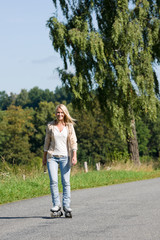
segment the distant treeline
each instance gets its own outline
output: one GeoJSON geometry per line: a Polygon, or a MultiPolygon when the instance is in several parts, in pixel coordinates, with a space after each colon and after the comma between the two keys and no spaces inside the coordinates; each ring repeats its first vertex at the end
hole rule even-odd
{"type": "MultiPolygon", "coordinates": [[[[0,159],[1,163],[6,162],[15,165],[28,164],[26,165],[35,166],[40,165],[43,152],[43,147],[45,135],[46,124],[50,121],[55,118],[55,107],[58,103],[62,103],[66,104],[73,118],[77,119],[76,126],[75,125],[78,141],[78,160],[82,165],[84,161],[88,161],[88,164],[93,165],[99,161],[103,164],[109,164],[116,161],[121,161],[125,162],[129,160],[127,145],[126,141],[121,139],[118,133],[114,128],[109,126],[104,120],[104,117],[97,102],[91,112],[84,110],[78,110],[72,103],[72,95],[67,93],[63,87],[56,88],[54,92],[47,89],[43,90],[35,87],[29,91],[22,89],[19,94],[12,94],[8,95],[5,91],[0,91],[0,159]]],[[[160,155],[160,109],[158,109],[158,116],[155,122],[148,121],[147,117],[141,117],[139,121],[136,122],[139,147],[139,151],[141,158],[141,162],[153,160],[157,162],[160,155]]]]}
{"type": "Polygon", "coordinates": [[[4,91],[0,91],[0,109],[3,110],[7,110],[7,108],[11,105],[20,106],[23,108],[31,108],[35,109],[35,108],[39,107],[39,103],[44,101],[51,102],[61,102],[65,100],[68,103],[70,103],[72,98],[71,95],[72,94],[66,93],[66,92],[64,87],[56,87],[55,91],[54,92],[49,90],[50,89],[43,90],[37,87],[35,87],[28,91],[26,89],[22,89],[20,93],[18,94],[10,93],[10,95],[9,95],[4,91]]]}

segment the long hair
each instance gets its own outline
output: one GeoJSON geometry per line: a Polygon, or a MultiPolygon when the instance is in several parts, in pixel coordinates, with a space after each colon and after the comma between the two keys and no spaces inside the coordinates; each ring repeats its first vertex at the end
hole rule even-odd
{"type": "Polygon", "coordinates": [[[60,104],[56,106],[55,113],[57,113],[57,109],[60,108],[64,113],[64,122],[67,123],[72,123],[74,126],[76,119],[74,119],[71,117],[67,108],[64,104],[60,104]]]}

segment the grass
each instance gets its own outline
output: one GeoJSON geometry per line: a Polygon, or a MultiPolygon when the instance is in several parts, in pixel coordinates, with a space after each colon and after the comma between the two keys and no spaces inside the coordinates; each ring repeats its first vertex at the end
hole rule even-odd
{"type": "MultiPolygon", "coordinates": [[[[127,182],[136,181],[154,178],[160,177],[160,170],[154,170],[150,167],[145,167],[141,166],[140,168],[136,168],[130,165],[130,166],[125,164],[125,167],[118,165],[114,165],[110,168],[108,168],[98,171],[91,170],[87,173],[84,173],[83,170],[77,167],[74,167],[71,176],[71,189],[73,190],[87,188],[97,187],[123,183],[127,182]]],[[[22,174],[4,173],[1,172],[0,177],[0,204],[2,204],[19,200],[31,198],[50,194],[49,179],[48,174],[45,174],[41,171],[32,171],[32,173],[25,175],[25,180],[22,174]]],[[[62,191],[62,188],[59,174],[59,190],[62,191]]]]}
{"type": "Polygon", "coordinates": [[[97,171],[91,171],[87,173],[78,173],[74,175],[71,179],[71,182],[72,190],[75,189],[79,189],[97,187],[110,185],[124,183],[133,181],[137,181],[142,180],[155,178],[160,177],[160,172],[159,170],[155,171],[134,170],[119,170],[113,169],[108,170],[104,169],[105,170],[97,171]]]}

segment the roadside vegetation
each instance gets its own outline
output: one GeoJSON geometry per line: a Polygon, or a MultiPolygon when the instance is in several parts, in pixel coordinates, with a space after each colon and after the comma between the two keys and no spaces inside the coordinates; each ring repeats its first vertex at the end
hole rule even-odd
{"type": "MultiPolygon", "coordinates": [[[[75,127],[78,140],[78,157],[81,167],[86,160],[89,166],[94,166],[98,161],[103,165],[109,165],[116,161],[121,162],[121,161],[126,162],[130,159],[130,154],[128,148],[128,143],[127,136],[122,138],[120,133],[114,125],[110,125],[102,111],[98,101],[95,101],[91,111],[84,109],[77,109],[72,103],[72,95],[66,92],[65,88],[56,88],[55,92],[52,92],[47,89],[46,90],[42,90],[37,87],[32,88],[29,92],[23,88],[19,94],[8,94],[4,92],[0,92],[0,172],[4,162],[12,165],[12,167],[24,165],[32,167],[37,166],[41,163],[45,134],[46,124],[55,118],[55,107],[58,103],[62,103],[66,104],[73,118],[77,119],[75,127]]],[[[160,153],[160,109],[158,103],[157,110],[157,118],[153,121],[149,120],[147,116],[140,115],[136,121],[136,126],[140,160],[141,163],[147,164],[151,161],[154,162],[154,166],[158,168],[160,153]]]]}
{"type": "MultiPolygon", "coordinates": [[[[89,167],[89,172],[85,173],[83,168],[78,165],[72,169],[71,178],[71,189],[74,190],[104,186],[123,183],[148,179],[160,177],[160,170],[154,170],[151,164],[149,165],[143,165],[140,167],[136,167],[129,163],[125,164],[121,163],[118,164],[116,163],[111,166],[103,167],[100,171],[96,171],[93,167],[89,167]]],[[[37,197],[50,194],[49,179],[48,173],[43,173],[43,168],[37,169],[38,168],[28,169],[21,167],[10,168],[7,165],[5,171],[0,173],[0,204],[2,204],[16,201],[26,199],[37,197]]],[[[59,175],[59,189],[62,193],[62,187],[61,183],[60,174],[59,175]]]]}
{"type": "MultiPolygon", "coordinates": [[[[62,103],[66,104],[72,117],[77,119],[75,127],[78,139],[78,165],[72,169],[71,184],[72,190],[109,185],[152,178],[160,177],[160,109],[158,104],[157,111],[157,117],[155,121],[151,121],[147,117],[140,115],[136,122],[139,151],[141,165],[136,167],[130,159],[130,155],[128,151],[127,138],[121,137],[120,133],[116,130],[115,126],[104,120],[105,118],[98,102],[95,102],[91,112],[85,109],[77,110],[72,103],[72,95],[66,93],[64,88],[56,88],[55,93],[48,90],[42,90],[36,87],[27,92],[24,88],[19,94],[11,94],[9,95],[4,92],[0,92],[0,204],[50,194],[49,179],[48,174],[44,174],[42,164],[43,147],[45,135],[46,124],[54,118],[55,107],[58,103],[62,103]],[[90,172],[85,173],[83,168],[86,161],[90,172]],[[96,163],[100,163],[101,167],[101,171],[96,171],[96,163]]],[[[61,192],[62,190],[59,178],[59,186],[61,192]]]]}

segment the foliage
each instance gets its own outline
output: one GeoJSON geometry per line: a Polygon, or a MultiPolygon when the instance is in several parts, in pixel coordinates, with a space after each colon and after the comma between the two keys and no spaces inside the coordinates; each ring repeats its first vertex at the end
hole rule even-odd
{"type": "Polygon", "coordinates": [[[148,147],[149,141],[151,137],[151,134],[148,126],[141,120],[139,120],[136,125],[137,125],[137,134],[138,140],[139,150],[140,156],[147,155],[149,155],[149,151],[148,147]]]}
{"type": "Polygon", "coordinates": [[[55,107],[56,107],[54,103],[50,102],[49,103],[45,101],[46,102],[40,102],[34,113],[34,117],[33,121],[34,127],[34,135],[31,136],[30,140],[31,146],[31,150],[41,156],[42,154],[44,141],[45,135],[46,126],[48,122],[52,121],[55,116],[55,107]]]}
{"type": "Polygon", "coordinates": [[[160,157],[160,106],[158,109],[157,116],[157,120],[155,122],[151,121],[146,121],[146,125],[147,124],[150,131],[150,137],[149,141],[148,146],[149,155],[156,157],[160,157]]]}
{"type": "MultiPolygon", "coordinates": [[[[58,103],[57,100],[54,102],[49,102],[45,101],[38,103],[38,107],[34,109],[26,107],[28,103],[27,96],[27,91],[22,89],[21,94],[20,92],[21,97],[16,96],[15,105],[12,104],[7,110],[0,111],[0,150],[1,154],[0,156],[1,162],[6,163],[14,164],[14,169],[17,163],[17,165],[25,164],[27,170],[28,169],[34,167],[40,168],[44,142],[46,125],[55,117],[55,107],[58,103]],[[24,92],[24,98],[21,98],[23,94],[24,92]],[[20,104],[23,106],[14,106],[20,104]]],[[[127,146],[125,141],[120,138],[120,134],[114,126],[110,127],[109,123],[105,123],[106,113],[101,111],[99,101],[95,99],[92,103],[91,107],[92,111],[85,109],[77,109],[73,104],[64,102],[67,106],[73,118],[77,119],[75,127],[78,140],[78,161],[82,166],[85,160],[91,166],[95,166],[95,163],[100,161],[103,164],[108,164],[116,162],[127,162],[128,160],[127,146]]],[[[140,116],[139,120],[136,121],[140,155],[143,162],[149,162],[154,159],[155,165],[159,166],[160,146],[160,109],[158,106],[157,117],[155,121],[150,120],[145,114],[140,116]]],[[[65,92],[63,88],[57,88],[54,94],[55,98],[68,101],[70,97],[69,93],[62,94],[65,92]]],[[[6,102],[6,97],[0,103],[4,106],[6,102]]]]}
{"type": "Polygon", "coordinates": [[[54,94],[53,92],[48,89],[47,89],[43,91],[44,90],[37,88],[39,87],[35,87],[31,89],[28,94],[29,99],[29,103],[26,105],[29,107],[33,107],[35,109],[41,101],[45,101],[49,102],[53,101],[53,102],[55,101],[54,94]]]}
{"type": "Polygon", "coordinates": [[[54,92],[54,96],[56,101],[62,103],[63,101],[67,101],[66,102],[68,105],[72,100],[72,94],[69,92],[67,92],[65,87],[56,87],[55,91],[54,92]]]}
{"type": "Polygon", "coordinates": [[[33,129],[34,127],[32,123],[32,114],[33,114],[32,110],[24,110],[20,107],[17,107],[13,105],[11,105],[7,110],[2,113],[0,127],[0,133],[1,137],[0,140],[0,144],[1,160],[6,161],[13,164],[18,164],[22,163],[23,164],[30,160],[32,157],[30,150],[29,138],[33,133],[33,129]]]}
{"type": "Polygon", "coordinates": [[[131,120],[138,116],[142,112],[147,113],[150,118],[155,118],[156,112],[157,97],[159,94],[158,80],[153,68],[153,63],[158,57],[158,52],[155,47],[160,44],[160,24],[159,13],[160,1],[149,1],[143,0],[129,1],[134,4],[132,10],[129,6],[129,2],[125,0],[114,1],[110,0],[101,1],[89,0],[71,1],[67,0],[63,1],[53,0],[55,7],[57,7],[59,2],[65,21],[61,23],[55,15],[49,19],[47,25],[50,30],[50,36],[54,48],[60,55],[64,62],[64,69],[59,70],[61,78],[66,87],[74,94],[75,100],[83,106],[91,107],[95,96],[91,92],[96,90],[99,102],[107,120],[112,122],[124,138],[126,134],[126,128],[130,128],[131,120]],[[69,64],[74,66],[75,70],[74,73],[67,71],[69,64]]]}
{"type": "Polygon", "coordinates": [[[29,102],[29,95],[26,89],[22,89],[21,91],[17,96],[15,103],[16,106],[21,106],[23,109],[29,102]]]}
{"type": "Polygon", "coordinates": [[[8,95],[5,91],[1,91],[0,94],[0,108],[1,110],[5,110],[11,105],[20,106],[23,108],[31,108],[35,109],[38,108],[39,103],[42,102],[50,102],[54,103],[57,102],[61,102],[66,101],[67,105],[68,104],[71,102],[72,98],[72,94],[66,91],[65,87],[56,87],[55,91],[54,92],[47,89],[43,90],[37,87],[35,87],[29,90],[28,92],[26,89],[22,89],[20,93],[18,94],[10,93],[10,95],[8,95]]]}
{"type": "Polygon", "coordinates": [[[117,160],[116,157],[116,153],[118,157],[118,152],[122,152],[123,154],[126,150],[127,152],[127,147],[126,142],[123,142],[115,128],[111,128],[107,126],[104,120],[104,116],[100,109],[98,102],[94,102],[95,106],[92,112],[85,110],[82,112],[78,110],[74,109],[73,116],[78,120],[76,124],[76,131],[78,138],[78,158],[81,163],[85,162],[83,161],[88,161],[89,164],[94,166],[96,162],[100,162],[104,164],[117,160]]]}
{"type": "Polygon", "coordinates": [[[6,110],[8,106],[10,106],[13,101],[12,102],[13,98],[12,100],[13,96],[13,93],[9,94],[11,95],[9,97],[8,95],[5,91],[1,91],[0,94],[0,109],[2,110],[6,110]]]}
{"type": "Polygon", "coordinates": [[[143,115],[141,116],[141,120],[138,120],[137,123],[137,132],[140,150],[140,155],[143,156],[147,155],[148,157],[151,156],[153,157],[151,158],[156,158],[160,157],[160,105],[158,105],[158,108],[156,121],[152,121],[147,117],[143,115]]]}

